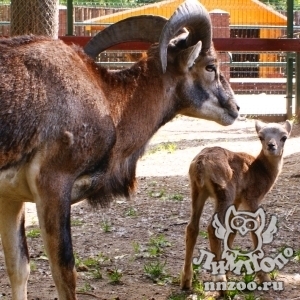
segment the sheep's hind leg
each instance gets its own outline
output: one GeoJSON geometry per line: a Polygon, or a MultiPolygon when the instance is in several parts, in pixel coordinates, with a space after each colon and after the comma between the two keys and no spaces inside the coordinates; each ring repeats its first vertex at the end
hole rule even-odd
{"type": "Polygon", "coordinates": [[[200,191],[196,184],[191,183],[192,195],[192,212],[191,216],[190,221],[186,228],[186,241],[185,260],[181,275],[181,289],[190,289],[192,286],[193,272],[192,263],[193,253],[196,242],[199,232],[199,223],[205,202],[208,197],[208,191],[204,188],[200,191]]]}
{"type": "MultiPolygon", "coordinates": [[[[225,224],[225,216],[227,211],[233,202],[232,198],[228,191],[224,189],[218,189],[216,193],[217,200],[216,198],[215,212],[217,215],[220,222],[224,227],[225,224]]],[[[215,256],[213,260],[217,262],[221,261],[222,255],[222,244],[220,239],[216,236],[215,232],[216,228],[214,228],[211,222],[208,226],[208,233],[211,251],[215,256]]],[[[213,282],[226,282],[227,280],[226,274],[221,273],[212,276],[213,282]]],[[[231,244],[234,241],[235,233],[230,235],[231,244]]]]}
{"type": "Polygon", "coordinates": [[[26,240],[24,224],[25,220],[25,205],[23,202],[7,201],[0,198],[0,230],[2,243],[5,256],[5,261],[11,285],[12,293],[12,300],[27,300],[27,282],[30,271],[28,250],[26,240]]]}

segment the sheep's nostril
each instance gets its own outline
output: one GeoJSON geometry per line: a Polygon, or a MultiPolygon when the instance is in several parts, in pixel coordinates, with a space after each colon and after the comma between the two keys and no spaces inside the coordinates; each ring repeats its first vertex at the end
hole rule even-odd
{"type": "Polygon", "coordinates": [[[239,112],[240,108],[237,104],[236,106],[236,107],[239,112]]]}
{"type": "Polygon", "coordinates": [[[276,145],[273,143],[268,143],[268,149],[271,150],[275,150],[276,149],[276,145]]]}

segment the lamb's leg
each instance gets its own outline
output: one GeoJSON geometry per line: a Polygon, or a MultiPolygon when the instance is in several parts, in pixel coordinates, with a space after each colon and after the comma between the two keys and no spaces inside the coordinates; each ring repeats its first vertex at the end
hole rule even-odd
{"type": "Polygon", "coordinates": [[[192,263],[193,253],[199,231],[199,222],[203,209],[205,202],[208,197],[208,191],[204,188],[199,189],[195,183],[191,183],[192,210],[191,215],[190,221],[186,228],[186,240],[185,259],[184,266],[181,275],[181,289],[190,289],[192,286],[193,271],[192,267],[192,263]]]}
{"type": "MultiPolygon", "coordinates": [[[[254,198],[247,201],[246,207],[250,212],[255,213],[256,213],[259,207],[259,204],[256,198],[254,198]]],[[[259,282],[261,283],[263,282],[267,282],[271,281],[269,274],[264,272],[264,271],[261,270],[256,273],[256,277],[257,276],[259,282]]],[[[250,233],[253,244],[254,249],[256,249],[258,244],[258,238],[255,232],[251,231],[250,233]]],[[[257,216],[256,220],[260,225],[260,218],[261,217],[257,216]]],[[[261,259],[260,260],[259,258],[258,263],[260,263],[261,259]]]]}
{"type": "Polygon", "coordinates": [[[5,256],[5,261],[12,289],[12,300],[23,300],[27,299],[27,282],[30,271],[28,250],[26,240],[24,224],[25,219],[24,214],[24,208],[25,206],[23,202],[7,201],[3,199],[0,199],[0,230],[2,243],[5,256]]]}
{"type": "MultiPolygon", "coordinates": [[[[271,280],[271,279],[268,273],[265,272],[261,270],[256,273],[256,274],[259,283],[266,282],[270,282],[271,280]]],[[[251,237],[253,244],[254,249],[256,249],[258,244],[258,238],[255,232],[251,231],[251,237]]],[[[252,212],[257,212],[255,211],[259,208],[258,207],[254,207],[253,209],[252,207],[252,212]]],[[[261,218],[257,217],[256,221],[260,223],[260,219],[261,218]]],[[[262,259],[259,259],[258,261],[259,265],[262,259]]]]}
{"type": "MultiPolygon", "coordinates": [[[[225,222],[225,217],[227,209],[231,206],[233,202],[229,195],[227,195],[227,191],[223,189],[219,190],[216,194],[217,198],[215,208],[215,213],[216,213],[221,224],[224,226],[225,222]]],[[[211,252],[215,255],[214,260],[215,262],[220,261],[222,257],[221,241],[218,237],[217,239],[215,232],[216,228],[212,227],[212,221],[208,226],[208,232],[211,252]]],[[[225,274],[219,274],[213,276],[213,281],[219,282],[222,281],[227,281],[226,276],[225,274]]],[[[231,234],[232,243],[233,242],[235,235],[231,234]]]]}

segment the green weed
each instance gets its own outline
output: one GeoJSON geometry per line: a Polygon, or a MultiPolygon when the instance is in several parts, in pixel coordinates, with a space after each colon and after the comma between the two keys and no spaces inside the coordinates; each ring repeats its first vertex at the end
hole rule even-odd
{"type": "Polygon", "coordinates": [[[152,256],[157,256],[162,253],[164,248],[167,247],[171,246],[170,242],[168,242],[164,235],[160,235],[153,237],[151,237],[149,241],[149,245],[147,250],[151,257],[152,256]]]}
{"type": "Polygon", "coordinates": [[[90,283],[86,282],[85,282],[83,287],[82,287],[78,290],[81,292],[88,292],[93,290],[93,288],[90,283]]]}
{"type": "Polygon", "coordinates": [[[199,234],[202,238],[207,239],[208,237],[208,232],[206,231],[200,231],[199,234]]]}
{"type": "Polygon", "coordinates": [[[157,282],[164,279],[166,275],[164,268],[165,268],[166,262],[162,263],[158,260],[154,262],[150,262],[144,265],[144,270],[145,274],[149,277],[155,282],[157,282]]]}
{"type": "Polygon", "coordinates": [[[36,262],[31,260],[30,263],[30,271],[33,272],[37,270],[37,267],[36,262]]]}
{"type": "Polygon", "coordinates": [[[151,191],[149,192],[149,196],[155,198],[164,198],[165,194],[165,190],[162,190],[158,191],[151,191]]]}
{"type": "Polygon", "coordinates": [[[27,237],[32,238],[36,238],[40,237],[41,233],[41,230],[38,228],[34,228],[30,230],[29,230],[26,235],[27,237]]]}
{"type": "Polygon", "coordinates": [[[169,296],[168,296],[167,300],[186,300],[187,296],[186,293],[180,293],[176,294],[173,294],[169,296]]]}
{"type": "Polygon", "coordinates": [[[135,241],[132,243],[132,244],[135,255],[136,254],[140,253],[141,249],[141,247],[139,243],[135,241]]]}
{"type": "Polygon", "coordinates": [[[175,143],[169,142],[163,142],[165,143],[161,143],[153,147],[149,150],[147,151],[147,155],[155,154],[155,153],[163,151],[163,152],[172,153],[177,149],[177,145],[175,143]]]}
{"type": "Polygon", "coordinates": [[[248,293],[250,294],[245,294],[244,297],[245,300],[253,300],[260,299],[253,294],[255,293],[248,293]]]}
{"type": "Polygon", "coordinates": [[[296,262],[300,262],[300,250],[296,250],[295,252],[294,250],[294,259],[296,262]]]}
{"type": "Polygon", "coordinates": [[[71,219],[71,226],[75,227],[76,226],[82,226],[84,224],[83,220],[77,219],[71,219]]]}
{"type": "Polygon", "coordinates": [[[279,272],[278,269],[275,269],[269,273],[271,279],[274,280],[278,277],[279,272]]]}
{"type": "Polygon", "coordinates": [[[175,194],[174,194],[169,197],[171,200],[178,201],[183,201],[183,197],[184,199],[183,195],[182,195],[178,193],[177,193],[175,194]]]}
{"type": "Polygon", "coordinates": [[[138,216],[137,215],[137,210],[135,208],[132,207],[128,208],[125,212],[125,216],[134,217],[138,216]]]}
{"type": "Polygon", "coordinates": [[[112,226],[110,222],[106,220],[105,220],[101,223],[101,227],[103,231],[103,232],[108,233],[112,231],[112,226]]]}
{"type": "Polygon", "coordinates": [[[92,278],[97,279],[103,279],[103,277],[102,272],[101,272],[99,267],[96,268],[90,272],[90,273],[92,277],[92,278]]]}
{"type": "Polygon", "coordinates": [[[107,270],[107,274],[111,282],[111,283],[116,284],[120,283],[121,279],[123,275],[122,271],[119,269],[118,269],[115,267],[116,268],[107,270]]]}
{"type": "Polygon", "coordinates": [[[244,274],[243,276],[243,280],[246,284],[246,286],[249,282],[253,282],[255,278],[255,274],[244,274]]]}

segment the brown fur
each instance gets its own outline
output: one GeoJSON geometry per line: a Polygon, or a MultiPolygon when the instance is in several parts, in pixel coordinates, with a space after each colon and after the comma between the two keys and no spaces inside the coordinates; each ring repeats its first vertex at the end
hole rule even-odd
{"type": "MultiPolygon", "coordinates": [[[[0,40],[0,206],[9,206],[14,208],[10,216],[4,216],[5,208],[0,213],[0,217],[7,221],[0,226],[1,237],[5,236],[9,225],[11,232],[22,231],[24,224],[14,217],[23,209],[16,204],[23,201],[31,201],[36,203],[40,225],[54,280],[58,290],[59,299],[76,299],[75,292],[76,278],[70,228],[70,214],[71,204],[87,198],[92,205],[107,205],[115,195],[129,197],[134,190],[136,165],[150,138],[159,128],[178,114],[213,120],[223,125],[230,125],[238,117],[238,109],[231,88],[219,70],[213,50],[199,56],[202,44],[183,50],[173,45],[168,57],[168,67],[166,73],[162,73],[158,58],[157,44],[152,46],[147,57],[143,58],[129,69],[117,72],[107,70],[98,66],[77,47],[69,47],[61,41],[43,37],[26,36],[0,40]],[[207,65],[213,65],[215,69],[206,69],[207,65]],[[187,67],[187,60],[192,65],[187,67]]],[[[29,274],[26,253],[5,251],[6,261],[18,261],[18,264],[8,264],[8,273],[13,274],[19,272],[21,277],[17,284],[12,283],[14,300],[25,299],[27,278],[29,274]]],[[[26,240],[3,238],[5,248],[27,249],[26,240]]],[[[14,280],[12,274],[9,279],[14,280]]]]}
{"type": "MultiPolygon", "coordinates": [[[[289,136],[292,126],[288,120],[283,126],[271,123],[267,125],[257,121],[256,126],[257,133],[262,143],[262,149],[258,156],[254,157],[246,153],[233,152],[223,148],[219,147],[204,148],[192,161],[189,172],[191,186],[192,208],[192,212],[190,221],[186,229],[186,250],[185,261],[181,279],[181,287],[184,289],[191,288],[193,272],[191,264],[193,252],[199,230],[199,222],[205,202],[211,196],[215,201],[215,211],[221,223],[224,224],[226,211],[233,204],[237,210],[241,204],[247,210],[251,212],[256,212],[262,200],[272,187],[281,171],[282,165],[282,156],[285,139],[289,136]]],[[[211,223],[208,227],[209,238],[211,250],[215,257],[216,262],[221,259],[221,241],[216,237],[214,229],[211,223]]],[[[270,280],[266,274],[259,272],[257,275],[261,281],[265,281],[270,280]]],[[[231,248],[234,240],[235,234],[231,234],[227,245],[231,248]]],[[[256,237],[252,234],[254,249],[256,249],[257,241],[256,237]]],[[[220,280],[224,280],[221,275],[220,280]]]]}

